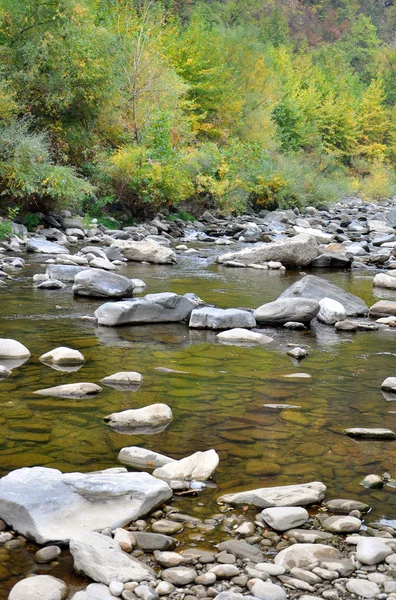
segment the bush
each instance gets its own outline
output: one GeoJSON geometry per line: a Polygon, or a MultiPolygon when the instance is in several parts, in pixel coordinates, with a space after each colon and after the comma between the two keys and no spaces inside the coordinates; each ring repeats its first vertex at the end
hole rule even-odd
{"type": "Polygon", "coordinates": [[[392,198],[396,193],[396,173],[391,167],[380,161],[370,165],[368,174],[358,182],[358,189],[363,199],[375,201],[383,199],[392,198]]]}

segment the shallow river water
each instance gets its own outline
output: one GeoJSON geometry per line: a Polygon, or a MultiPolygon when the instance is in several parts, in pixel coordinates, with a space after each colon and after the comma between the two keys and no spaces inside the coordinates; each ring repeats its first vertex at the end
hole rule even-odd
{"type": "MultiPolygon", "coordinates": [[[[218,512],[217,497],[224,492],[321,480],[328,486],[327,498],[344,497],[360,499],[374,506],[372,516],[396,519],[396,489],[368,490],[358,484],[366,474],[389,472],[394,476],[395,441],[356,441],[341,433],[345,427],[396,427],[396,404],[386,400],[380,390],[381,381],[396,374],[396,329],[382,329],[376,332],[336,333],[333,328],[319,325],[307,332],[265,330],[275,341],[263,347],[228,346],[218,343],[214,332],[189,330],[185,324],[167,324],[105,328],[77,319],[92,314],[101,301],[73,298],[70,287],[57,291],[35,290],[32,285],[32,274],[45,271],[44,259],[35,257],[16,279],[0,290],[0,337],[17,339],[29,348],[33,356],[0,384],[0,476],[19,467],[41,465],[68,471],[90,471],[118,465],[117,454],[123,446],[138,445],[179,458],[199,450],[216,449],[220,456],[214,487],[207,488],[198,498],[180,497],[177,502],[184,512],[198,511],[203,518],[218,512]],[[139,408],[159,401],[171,406],[175,419],[162,434],[133,436],[116,433],[103,421],[104,415],[129,408],[139,408]],[[97,383],[105,376],[124,370],[137,370],[145,376],[139,392],[125,392],[106,387],[96,398],[87,400],[54,399],[33,395],[34,390],[82,380],[97,383]],[[87,361],[79,371],[66,374],[39,363],[39,355],[63,344],[82,351],[87,361]],[[286,354],[288,343],[297,343],[308,349],[310,355],[297,367],[286,354]],[[271,411],[262,405],[275,402],[302,405],[300,410],[271,411]],[[312,375],[310,379],[285,379],[285,375],[300,372],[312,375]],[[187,372],[183,374],[158,372],[158,366],[187,372]]],[[[195,292],[206,302],[221,307],[256,307],[275,298],[287,287],[301,277],[301,273],[226,268],[214,264],[214,250],[204,247],[199,255],[182,257],[178,266],[156,266],[131,263],[120,272],[147,282],[146,293],[169,291],[178,293],[195,292]]],[[[8,588],[33,568],[27,551],[10,552],[0,547],[0,598],[6,598],[8,588]]],[[[372,272],[315,272],[363,298],[369,305],[378,299],[372,291],[372,272]]],[[[68,556],[50,573],[64,577],[72,569],[68,556]]]]}

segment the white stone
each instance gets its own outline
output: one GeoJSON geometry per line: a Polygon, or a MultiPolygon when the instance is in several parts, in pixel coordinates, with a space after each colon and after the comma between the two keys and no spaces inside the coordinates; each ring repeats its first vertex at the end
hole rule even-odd
{"type": "Polygon", "coordinates": [[[319,312],[317,316],[318,320],[326,324],[331,325],[335,324],[337,322],[342,321],[346,319],[346,311],[343,305],[339,302],[330,298],[325,297],[319,301],[320,308],[319,312]]]}
{"type": "MultiPolygon", "coordinates": [[[[108,586],[103,584],[97,583],[92,583],[94,584],[89,584],[85,591],[86,596],[86,600],[114,600],[114,596],[112,595],[108,586]]],[[[73,600],[76,599],[74,595],[73,600]]]]}
{"type": "Polygon", "coordinates": [[[162,571],[162,578],[169,583],[171,583],[176,586],[183,586],[193,582],[198,575],[195,569],[188,567],[173,567],[162,571]]]}
{"type": "Polygon", "coordinates": [[[356,557],[362,564],[369,565],[374,565],[384,561],[386,557],[392,554],[392,550],[388,547],[386,543],[379,538],[363,538],[358,542],[356,552],[356,557]]]}
{"type": "Polygon", "coordinates": [[[152,430],[165,429],[174,417],[169,406],[158,403],[138,409],[131,409],[108,415],[104,419],[112,428],[119,430],[131,430],[143,432],[152,430]]]}
{"type": "Polygon", "coordinates": [[[172,250],[161,245],[152,240],[137,241],[125,240],[116,240],[112,245],[112,247],[117,247],[129,261],[154,263],[159,264],[172,264],[177,262],[176,253],[172,250]]]}
{"type": "Polygon", "coordinates": [[[264,572],[274,576],[283,575],[285,572],[285,568],[279,565],[278,565],[271,563],[258,563],[254,565],[256,569],[264,572]]]}
{"type": "Polygon", "coordinates": [[[256,326],[256,320],[251,312],[239,309],[224,309],[209,307],[193,309],[190,317],[189,326],[191,328],[220,330],[223,329],[227,330],[236,328],[240,329],[245,328],[251,328],[256,326]]]}
{"type": "Polygon", "coordinates": [[[67,347],[58,347],[42,355],[39,360],[42,362],[44,362],[68,365],[80,364],[85,361],[84,357],[81,352],[67,347]]]}
{"type": "Polygon", "coordinates": [[[0,338],[0,358],[5,359],[13,359],[26,358],[30,357],[30,351],[23,345],[19,342],[15,340],[11,339],[0,338]]]}
{"type": "Polygon", "coordinates": [[[111,581],[109,585],[109,589],[111,594],[114,596],[119,597],[122,593],[124,589],[124,585],[122,582],[116,581],[111,581]]]}
{"type": "Polygon", "coordinates": [[[396,377],[389,377],[385,379],[381,385],[382,390],[391,392],[396,393],[396,377]]]}
{"type": "Polygon", "coordinates": [[[277,531],[285,531],[294,527],[298,527],[304,523],[309,519],[309,515],[306,509],[299,507],[276,507],[274,508],[267,508],[262,511],[261,514],[265,522],[271,527],[277,531]]]}
{"type": "Polygon", "coordinates": [[[216,450],[212,449],[204,452],[197,452],[180,460],[173,461],[165,465],[154,470],[153,475],[156,477],[167,480],[191,480],[204,481],[210,478],[217,467],[219,462],[219,457],[216,450]]]}
{"type": "Polygon", "coordinates": [[[125,552],[130,553],[136,543],[135,539],[132,533],[122,528],[116,528],[114,534],[114,539],[119,545],[121,549],[125,552]]]}
{"type": "Polygon", "coordinates": [[[253,596],[262,600],[286,600],[286,593],[284,589],[279,586],[267,581],[262,581],[258,580],[254,584],[251,589],[253,596]]]}
{"type": "Polygon", "coordinates": [[[153,477],[147,473],[132,473],[123,468],[110,469],[89,473],[71,473],[63,474],[59,470],[42,467],[32,467],[13,471],[0,480],[0,517],[15,530],[41,544],[51,541],[66,541],[83,530],[102,530],[109,527],[113,529],[124,526],[172,498],[172,491],[166,483],[153,477]]]}
{"type": "Polygon", "coordinates": [[[324,529],[330,532],[335,533],[354,533],[359,531],[362,524],[361,520],[355,517],[347,516],[332,516],[325,519],[322,524],[324,529]]]}
{"type": "Polygon", "coordinates": [[[174,462],[174,459],[156,452],[148,450],[144,448],[134,446],[122,448],[119,453],[118,458],[119,461],[127,465],[147,469],[154,469],[165,465],[171,462],[174,462]]]}
{"type": "Polygon", "coordinates": [[[379,287],[387,289],[396,289],[396,277],[394,276],[383,273],[379,273],[375,275],[373,282],[374,287],[379,287]]]}
{"type": "Polygon", "coordinates": [[[324,497],[326,486],[321,482],[309,482],[311,483],[286,486],[262,488],[244,492],[239,492],[232,494],[227,494],[220,497],[217,501],[238,505],[243,504],[247,504],[262,508],[266,508],[280,506],[305,506],[310,504],[319,503],[324,497]]]}
{"type": "Polygon", "coordinates": [[[92,532],[83,532],[74,537],[70,541],[70,551],[73,557],[75,571],[83,573],[95,581],[108,585],[113,581],[125,582],[132,581],[140,582],[141,581],[154,580],[155,576],[153,570],[144,563],[140,562],[121,550],[120,546],[113,540],[107,536],[92,532]]]}
{"type": "Polygon", "coordinates": [[[8,597],[8,600],[63,600],[68,595],[68,586],[60,579],[47,575],[39,575],[24,579],[15,584],[8,597]]]}
{"type": "Polygon", "coordinates": [[[334,547],[318,543],[313,544],[311,543],[297,543],[279,552],[275,557],[275,564],[283,566],[286,570],[290,570],[295,567],[304,568],[317,561],[321,562],[327,560],[339,559],[341,556],[340,552],[334,547]]]}
{"type": "Polygon", "coordinates": [[[132,371],[127,372],[118,372],[112,375],[105,377],[100,382],[111,387],[119,388],[123,389],[123,388],[140,386],[143,381],[143,377],[140,373],[132,371]]]}
{"type": "Polygon", "coordinates": [[[175,587],[174,585],[170,583],[165,581],[161,581],[157,586],[155,590],[159,596],[167,596],[171,594],[174,591],[175,587]]]}
{"type": "Polygon", "coordinates": [[[96,268],[101,269],[108,271],[112,271],[116,270],[116,268],[113,264],[112,262],[107,259],[97,257],[90,261],[90,265],[92,268],[96,268]]]}
{"type": "Polygon", "coordinates": [[[229,343],[247,343],[266,344],[272,342],[274,339],[266,335],[255,332],[242,328],[235,328],[230,330],[224,331],[220,333],[216,336],[219,341],[229,343]]]}
{"type": "Polygon", "coordinates": [[[95,396],[103,389],[98,385],[87,382],[80,382],[82,383],[66,384],[62,385],[44,389],[33,392],[39,395],[56,397],[71,398],[85,398],[95,396]]]}
{"type": "Polygon", "coordinates": [[[154,553],[155,560],[164,567],[169,568],[178,566],[184,562],[186,562],[186,558],[175,552],[166,551],[162,551],[156,550],[154,553]]]}
{"type": "Polygon", "coordinates": [[[347,581],[346,586],[347,590],[352,593],[361,598],[365,598],[369,599],[374,598],[380,593],[380,588],[376,583],[361,579],[356,579],[352,578],[347,581]]]}
{"type": "Polygon", "coordinates": [[[68,254],[69,250],[63,246],[60,245],[42,238],[32,238],[27,241],[26,247],[26,251],[35,253],[54,254],[68,254]]]}
{"type": "Polygon", "coordinates": [[[297,226],[293,226],[294,230],[299,234],[306,234],[311,236],[315,238],[318,243],[323,244],[328,244],[332,242],[334,238],[332,234],[329,234],[318,229],[310,228],[306,228],[297,226]]]}

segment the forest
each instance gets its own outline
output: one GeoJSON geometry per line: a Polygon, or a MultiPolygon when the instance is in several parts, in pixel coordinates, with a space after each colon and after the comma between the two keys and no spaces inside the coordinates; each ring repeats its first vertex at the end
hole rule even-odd
{"type": "Polygon", "coordinates": [[[328,205],[346,194],[358,194],[368,201],[395,196],[396,120],[396,6],[389,0],[163,0],[0,0],[0,211],[3,216],[19,214],[33,225],[35,213],[67,208],[98,219],[108,214],[125,222],[146,218],[158,211],[188,217],[210,207],[226,214],[243,212],[247,206],[259,209],[328,205]]]}

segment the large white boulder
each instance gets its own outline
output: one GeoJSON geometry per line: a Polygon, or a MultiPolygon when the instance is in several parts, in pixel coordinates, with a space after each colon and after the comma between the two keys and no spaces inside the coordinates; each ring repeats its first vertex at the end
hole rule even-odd
{"type": "Polygon", "coordinates": [[[248,491],[224,495],[219,497],[218,501],[235,505],[246,504],[255,506],[261,508],[265,508],[281,506],[304,506],[320,502],[324,497],[326,486],[320,482],[309,482],[311,483],[277,487],[261,488],[248,491]]]}
{"type": "Polygon", "coordinates": [[[172,491],[166,483],[144,472],[138,473],[127,472],[124,467],[89,473],[71,473],[63,474],[60,470],[40,467],[16,469],[0,480],[0,518],[21,534],[41,544],[51,541],[66,541],[77,535],[83,530],[90,531],[122,527],[172,498],[172,491]]]}
{"type": "Polygon", "coordinates": [[[58,347],[42,355],[39,360],[44,363],[53,363],[61,365],[74,365],[83,363],[85,361],[84,357],[80,351],[66,347],[58,347]]]}
{"type": "Polygon", "coordinates": [[[297,527],[303,524],[310,518],[307,510],[301,507],[274,507],[264,509],[261,514],[265,522],[271,527],[277,531],[285,531],[292,528],[297,527]]]}
{"type": "Polygon", "coordinates": [[[161,245],[152,240],[137,241],[125,240],[116,240],[111,246],[118,248],[129,261],[154,263],[159,264],[172,264],[177,262],[176,253],[172,250],[161,245]]]}
{"type": "Polygon", "coordinates": [[[317,561],[322,562],[341,558],[341,554],[340,551],[333,547],[318,543],[297,543],[281,551],[276,555],[274,560],[275,564],[282,566],[287,570],[290,570],[295,567],[304,568],[317,561]]]}
{"type": "Polygon", "coordinates": [[[64,600],[68,594],[68,586],[61,580],[49,575],[38,575],[33,577],[29,577],[20,581],[12,588],[7,600],[64,600]]]}
{"type": "Polygon", "coordinates": [[[62,385],[44,389],[35,391],[34,393],[39,395],[56,397],[71,398],[83,398],[95,396],[102,391],[101,387],[95,384],[87,382],[80,382],[82,383],[66,384],[62,385]]]}
{"type": "Polygon", "coordinates": [[[155,576],[154,571],[147,565],[130,556],[121,549],[118,543],[109,537],[98,533],[86,532],[82,532],[70,539],[70,551],[73,557],[75,570],[86,575],[95,581],[101,583],[108,585],[113,581],[127,582],[132,581],[138,582],[143,581],[154,580],[155,576]]]}
{"type": "Polygon", "coordinates": [[[0,358],[5,359],[21,359],[30,357],[30,352],[24,345],[17,341],[12,339],[0,338],[0,358]]]}
{"type": "Polygon", "coordinates": [[[219,462],[219,457],[216,450],[212,449],[204,452],[197,452],[180,460],[170,462],[154,470],[153,475],[164,480],[193,480],[204,481],[210,478],[217,467],[219,462]]]}
{"type": "Polygon", "coordinates": [[[191,314],[189,325],[190,328],[213,329],[215,330],[237,328],[246,328],[248,329],[256,326],[256,321],[252,313],[244,310],[236,309],[223,309],[208,307],[203,307],[205,308],[194,309],[191,314]]]}
{"type": "Polygon", "coordinates": [[[95,315],[100,325],[113,326],[124,324],[137,323],[179,322],[189,318],[192,311],[199,304],[189,298],[172,293],[159,293],[157,294],[149,294],[142,298],[135,298],[131,300],[119,302],[108,302],[102,305],[96,310],[95,315]]]}
{"type": "Polygon", "coordinates": [[[74,279],[73,293],[77,295],[105,298],[120,298],[127,297],[131,295],[134,287],[132,281],[127,277],[100,269],[93,268],[77,273],[74,279]]]}
{"type": "Polygon", "coordinates": [[[330,298],[325,297],[319,301],[320,309],[317,315],[318,320],[326,324],[331,325],[335,324],[337,322],[342,321],[346,319],[346,311],[343,305],[339,302],[330,298]]]}
{"type": "Polygon", "coordinates": [[[112,427],[117,430],[124,431],[130,431],[136,433],[142,433],[156,431],[160,431],[166,428],[173,418],[172,412],[169,406],[159,403],[136,409],[132,409],[110,414],[103,419],[112,427]]]}

